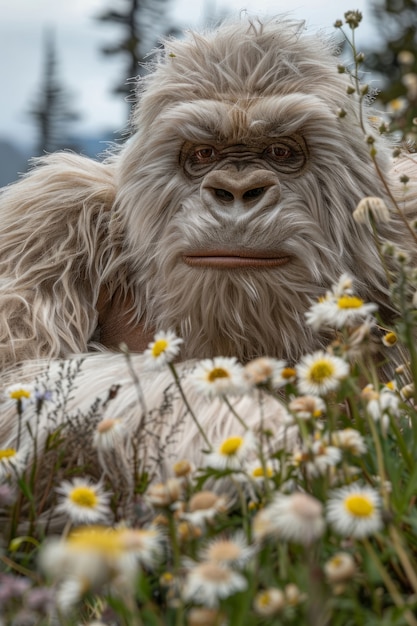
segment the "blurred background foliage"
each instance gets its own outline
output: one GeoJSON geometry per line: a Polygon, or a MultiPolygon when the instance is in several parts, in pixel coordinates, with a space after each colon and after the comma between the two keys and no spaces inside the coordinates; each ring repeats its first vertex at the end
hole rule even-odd
{"type": "Polygon", "coordinates": [[[382,82],[376,99],[378,104],[382,104],[391,119],[391,130],[400,132],[402,137],[412,142],[417,141],[417,0],[370,0],[371,11],[379,34],[379,41],[376,47],[365,50],[365,64],[368,70],[378,79],[382,82]]]}

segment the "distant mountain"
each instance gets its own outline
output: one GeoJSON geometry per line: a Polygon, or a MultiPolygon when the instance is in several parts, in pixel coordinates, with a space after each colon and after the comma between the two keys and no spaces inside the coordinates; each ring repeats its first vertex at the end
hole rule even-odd
{"type": "Polygon", "coordinates": [[[9,140],[0,138],[0,187],[4,186],[16,180],[20,174],[26,172],[28,168],[28,161],[31,155],[30,150],[26,150],[19,147],[10,142],[9,140]]]}
{"type": "MultiPolygon", "coordinates": [[[[23,147],[15,144],[6,138],[0,138],[0,187],[4,186],[18,179],[19,175],[27,171],[29,166],[29,160],[36,155],[35,149],[29,146],[23,147]]],[[[77,135],[71,136],[65,149],[73,151],[98,160],[102,159],[112,146],[116,143],[118,138],[114,133],[108,132],[104,132],[99,135],[77,135]]]]}

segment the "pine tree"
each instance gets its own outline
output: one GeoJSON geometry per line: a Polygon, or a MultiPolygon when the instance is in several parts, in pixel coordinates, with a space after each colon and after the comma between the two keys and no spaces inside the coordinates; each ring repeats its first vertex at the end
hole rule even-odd
{"type": "Polygon", "coordinates": [[[132,85],[134,78],[142,73],[144,61],[149,60],[149,53],[156,45],[159,37],[176,33],[175,28],[169,28],[167,13],[170,0],[118,0],[124,3],[125,7],[118,9],[110,9],[97,17],[100,21],[120,25],[123,29],[123,33],[119,41],[113,45],[104,46],[101,51],[107,55],[124,55],[126,63],[122,78],[113,89],[113,93],[125,96],[129,103],[129,109],[132,105],[131,96],[134,89],[132,85]]]}
{"type": "Polygon", "coordinates": [[[28,113],[36,122],[39,136],[37,150],[38,154],[47,153],[67,147],[72,147],[68,137],[68,126],[79,119],[79,115],[72,106],[70,93],[62,85],[57,74],[57,58],[54,34],[51,30],[46,30],[44,37],[45,56],[44,69],[40,93],[34,105],[29,109],[28,113]]]}

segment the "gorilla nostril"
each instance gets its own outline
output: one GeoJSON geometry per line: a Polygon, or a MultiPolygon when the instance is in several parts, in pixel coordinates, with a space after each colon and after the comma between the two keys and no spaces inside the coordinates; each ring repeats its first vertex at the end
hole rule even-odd
{"type": "Polygon", "coordinates": [[[265,189],[265,187],[257,187],[259,188],[254,188],[247,191],[243,194],[243,200],[250,200],[256,198],[260,196],[264,193],[265,189]]]}
{"type": "Polygon", "coordinates": [[[219,198],[226,201],[230,202],[234,200],[234,197],[232,193],[224,189],[219,188],[215,188],[214,191],[215,195],[219,198]]]}

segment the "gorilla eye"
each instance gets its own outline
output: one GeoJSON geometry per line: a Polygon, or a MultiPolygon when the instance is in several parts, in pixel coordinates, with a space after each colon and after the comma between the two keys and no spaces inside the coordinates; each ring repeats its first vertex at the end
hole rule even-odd
{"type": "Polygon", "coordinates": [[[210,146],[203,146],[194,150],[193,156],[197,162],[202,163],[206,163],[210,162],[214,160],[217,154],[216,150],[210,146]]]}
{"type": "Polygon", "coordinates": [[[291,148],[287,146],[277,145],[273,145],[268,147],[266,151],[268,155],[278,160],[284,160],[289,159],[293,156],[293,152],[291,148]]]}
{"type": "Polygon", "coordinates": [[[282,137],[275,143],[269,145],[264,151],[264,157],[269,160],[273,168],[284,174],[296,175],[300,174],[307,162],[308,150],[303,138],[299,136],[282,137]]]}

